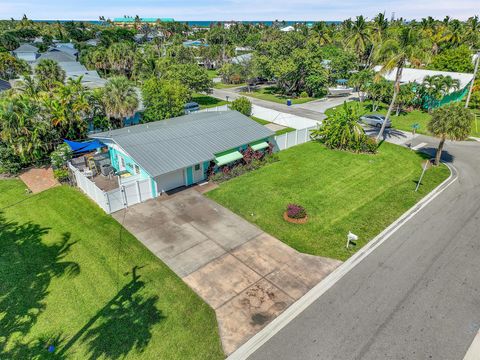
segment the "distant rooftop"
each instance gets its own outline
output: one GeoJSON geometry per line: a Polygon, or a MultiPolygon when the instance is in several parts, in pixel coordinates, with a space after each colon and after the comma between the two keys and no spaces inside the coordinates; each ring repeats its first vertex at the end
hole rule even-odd
{"type": "Polygon", "coordinates": [[[12,52],[19,53],[34,53],[38,52],[39,49],[36,47],[29,44],[22,44],[16,49],[12,52]]]}
{"type": "MultiPolygon", "coordinates": [[[[144,23],[154,23],[158,21],[163,22],[172,22],[176,21],[172,18],[140,18],[140,21],[144,23]]],[[[135,17],[118,17],[113,19],[113,22],[128,23],[134,23],[135,21],[135,17]]]]}

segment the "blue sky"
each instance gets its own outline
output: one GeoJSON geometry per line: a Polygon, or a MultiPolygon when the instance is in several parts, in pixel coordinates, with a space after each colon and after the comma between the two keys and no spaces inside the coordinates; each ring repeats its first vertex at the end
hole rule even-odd
{"type": "Polygon", "coordinates": [[[480,13],[480,0],[395,0],[387,1],[365,0],[218,0],[91,0],[0,0],[0,18],[19,18],[25,13],[31,19],[97,19],[101,15],[112,18],[117,16],[130,15],[138,15],[142,17],[172,17],[178,20],[331,20],[341,20],[361,14],[370,18],[379,12],[385,12],[389,18],[393,11],[397,17],[402,16],[408,19],[425,17],[429,15],[439,18],[449,15],[453,18],[466,19],[472,15],[480,13]]]}

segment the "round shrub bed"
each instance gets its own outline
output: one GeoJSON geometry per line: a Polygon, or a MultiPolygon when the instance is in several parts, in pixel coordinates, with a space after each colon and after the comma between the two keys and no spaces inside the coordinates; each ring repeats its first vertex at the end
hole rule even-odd
{"type": "Polygon", "coordinates": [[[303,224],[307,222],[308,218],[305,208],[299,205],[295,204],[289,204],[286,211],[284,212],[283,217],[285,221],[292,223],[299,224],[303,224]]]}

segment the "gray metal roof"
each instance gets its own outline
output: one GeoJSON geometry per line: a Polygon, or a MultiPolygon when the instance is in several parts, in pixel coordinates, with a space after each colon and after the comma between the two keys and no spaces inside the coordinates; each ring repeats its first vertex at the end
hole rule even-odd
{"type": "Polygon", "coordinates": [[[8,90],[11,89],[11,86],[9,82],[4,80],[0,79],[0,91],[8,90]]]}
{"type": "Polygon", "coordinates": [[[22,44],[16,49],[12,51],[15,53],[34,53],[38,52],[39,49],[36,47],[29,44],[22,44]]]}
{"type": "Polygon", "coordinates": [[[253,56],[253,54],[251,53],[247,53],[245,54],[239,55],[231,59],[231,63],[236,64],[242,64],[250,62],[253,56]]]}
{"type": "Polygon", "coordinates": [[[61,62],[74,62],[76,61],[76,57],[65,52],[61,51],[57,50],[59,51],[51,51],[41,54],[36,61],[38,62],[41,60],[45,59],[49,59],[54,60],[60,63],[61,62]]]}
{"type": "Polygon", "coordinates": [[[78,50],[77,50],[74,48],[68,46],[62,45],[58,45],[55,47],[50,47],[48,51],[49,52],[53,52],[60,51],[68,54],[72,56],[76,56],[78,54],[78,50]]]}
{"type": "Polygon", "coordinates": [[[175,118],[148,123],[91,135],[90,138],[111,139],[127,152],[145,171],[154,177],[196,164],[214,159],[214,154],[229,150],[274,135],[272,131],[236,111],[214,111],[210,112],[199,112],[175,118]]]}

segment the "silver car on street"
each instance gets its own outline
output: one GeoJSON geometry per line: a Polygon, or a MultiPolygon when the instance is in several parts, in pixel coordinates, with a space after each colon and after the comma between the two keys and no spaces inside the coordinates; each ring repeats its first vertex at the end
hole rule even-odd
{"type": "MultiPolygon", "coordinates": [[[[365,124],[375,127],[380,128],[383,124],[385,120],[385,116],[384,115],[376,114],[369,114],[361,117],[359,120],[365,124]]],[[[385,127],[390,129],[391,125],[391,121],[389,120],[388,120],[385,127]]]]}

